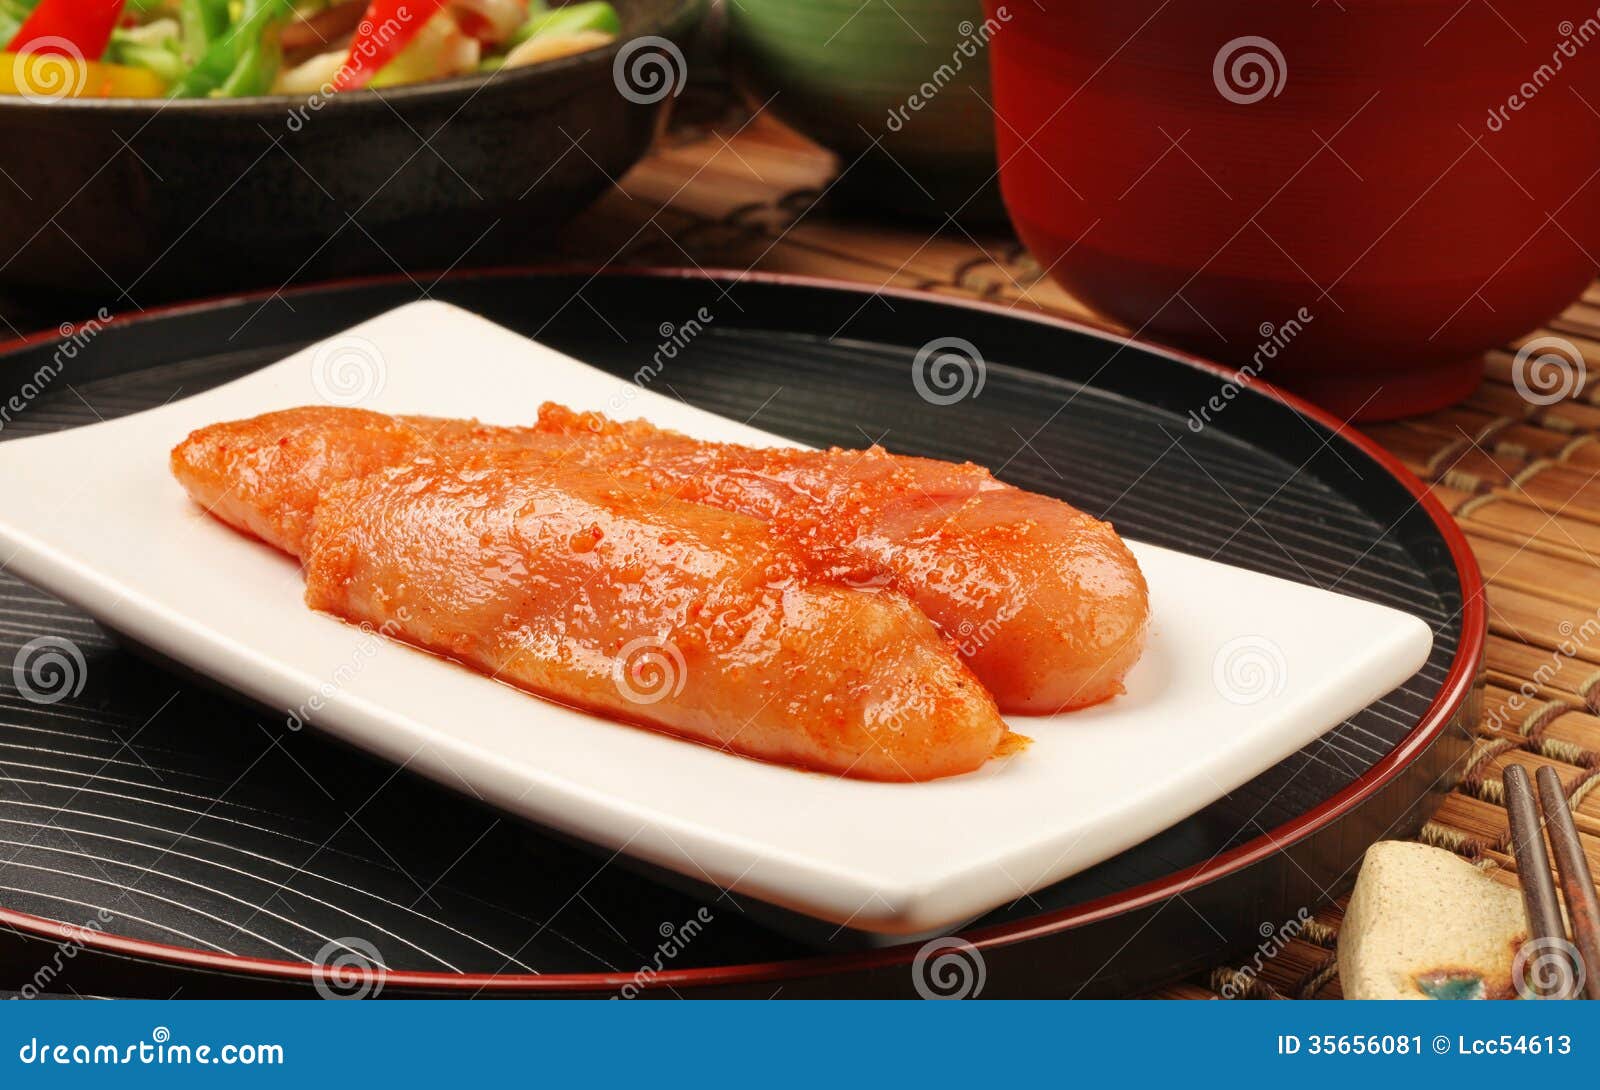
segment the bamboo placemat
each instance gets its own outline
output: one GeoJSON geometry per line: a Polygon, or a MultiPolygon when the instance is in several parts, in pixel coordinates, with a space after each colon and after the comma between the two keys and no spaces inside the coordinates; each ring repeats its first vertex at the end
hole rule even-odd
{"type": "MultiPolygon", "coordinates": [[[[1486,383],[1468,402],[1429,416],[1364,428],[1428,484],[1470,537],[1488,583],[1488,689],[1477,743],[1463,781],[1420,835],[1429,844],[1450,850],[1516,885],[1498,776],[1508,762],[1555,766],[1568,793],[1591,865],[1600,866],[1600,701],[1600,442],[1600,382],[1554,404],[1537,405],[1519,395],[1511,382],[1515,351],[1534,336],[1558,336],[1600,365],[1600,287],[1598,283],[1547,328],[1485,356],[1486,383]]],[[[773,121],[730,114],[711,123],[680,125],[666,135],[654,153],[565,231],[556,244],[566,258],[593,263],[753,269],[855,280],[870,288],[902,287],[981,299],[1095,322],[1094,316],[1046,278],[1015,239],[997,229],[895,223],[838,208],[828,197],[842,164],[773,121]]],[[[1333,953],[1344,908],[1342,902],[1321,912],[1285,948],[1245,973],[1230,965],[1156,994],[1174,998],[1216,998],[1222,993],[1255,998],[1332,998],[1341,995],[1333,953]]]]}

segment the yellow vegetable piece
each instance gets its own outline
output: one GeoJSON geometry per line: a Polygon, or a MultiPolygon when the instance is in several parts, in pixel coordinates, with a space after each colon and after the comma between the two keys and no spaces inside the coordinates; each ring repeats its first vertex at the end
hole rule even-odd
{"type": "Polygon", "coordinates": [[[503,67],[508,68],[534,64],[586,51],[606,44],[613,40],[614,35],[603,31],[585,29],[572,32],[546,35],[536,35],[517,45],[506,55],[503,67]]]}
{"type": "Polygon", "coordinates": [[[0,94],[20,95],[37,102],[52,102],[71,97],[160,97],[166,93],[166,82],[149,70],[128,66],[78,60],[57,54],[0,52],[0,94]]]}

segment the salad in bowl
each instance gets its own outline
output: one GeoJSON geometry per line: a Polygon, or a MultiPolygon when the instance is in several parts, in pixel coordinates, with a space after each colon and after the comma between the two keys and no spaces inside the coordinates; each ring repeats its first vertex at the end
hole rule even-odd
{"type": "Polygon", "coordinates": [[[593,49],[611,42],[621,30],[618,14],[609,2],[583,2],[552,8],[540,0],[0,0],[0,92],[54,100],[63,97],[156,98],[233,98],[272,94],[323,94],[405,84],[531,64],[593,49]]]}

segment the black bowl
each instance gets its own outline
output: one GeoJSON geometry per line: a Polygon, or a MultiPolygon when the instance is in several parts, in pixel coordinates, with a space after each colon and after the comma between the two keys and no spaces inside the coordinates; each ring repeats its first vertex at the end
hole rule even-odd
{"type": "Polygon", "coordinates": [[[662,113],[685,82],[682,59],[648,38],[666,39],[680,49],[703,12],[704,0],[614,0],[624,28],[612,46],[530,67],[310,100],[303,96],[187,100],[69,99],[46,104],[0,95],[0,243],[0,289],[26,301],[34,292],[71,293],[121,311],[169,298],[329,276],[447,267],[535,256],[550,227],[594,199],[645,153],[662,113]],[[625,96],[612,73],[620,52],[634,79],[625,96]]]}

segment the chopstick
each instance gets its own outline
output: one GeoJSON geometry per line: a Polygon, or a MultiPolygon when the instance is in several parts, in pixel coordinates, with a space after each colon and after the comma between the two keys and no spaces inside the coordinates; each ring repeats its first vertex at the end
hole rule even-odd
{"type": "Polygon", "coordinates": [[[1537,771],[1536,778],[1550,842],[1561,881],[1561,887],[1573,933],[1573,939],[1580,952],[1585,972],[1584,989],[1588,999],[1600,999],[1600,900],[1597,896],[1595,882],[1559,778],[1552,767],[1544,766],[1537,771]]]}
{"type": "MultiPolygon", "coordinates": [[[[1589,998],[1600,998],[1600,911],[1591,874],[1559,780],[1551,768],[1540,768],[1540,791],[1559,862],[1568,911],[1579,941],[1571,954],[1577,961],[1549,977],[1541,972],[1530,973],[1532,986],[1539,997],[1570,998],[1569,994],[1557,994],[1558,989],[1572,993],[1573,973],[1578,973],[1589,998]]],[[[1529,927],[1529,940],[1542,948],[1535,955],[1535,966],[1547,956],[1566,958],[1569,945],[1539,815],[1539,807],[1525,767],[1513,764],[1504,770],[1502,779],[1510,825],[1512,847],[1529,927]]]]}

